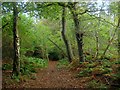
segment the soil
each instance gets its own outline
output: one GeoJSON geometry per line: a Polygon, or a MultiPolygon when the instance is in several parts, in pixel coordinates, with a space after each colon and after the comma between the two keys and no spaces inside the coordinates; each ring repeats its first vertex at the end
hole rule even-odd
{"type": "Polygon", "coordinates": [[[58,69],[57,66],[57,61],[49,61],[49,64],[47,68],[43,69],[38,69],[36,74],[34,74],[34,78],[29,79],[25,80],[21,81],[23,82],[16,83],[12,81],[11,81],[10,77],[11,71],[3,71],[3,82],[2,84],[4,89],[5,87],[12,88],[84,88],[86,85],[84,77],[78,78],[76,77],[76,73],[73,71],[71,71],[67,69],[58,69]]]}

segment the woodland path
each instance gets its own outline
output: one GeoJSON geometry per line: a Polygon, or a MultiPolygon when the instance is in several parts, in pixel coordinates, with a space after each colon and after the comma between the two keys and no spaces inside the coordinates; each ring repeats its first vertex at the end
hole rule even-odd
{"type": "Polygon", "coordinates": [[[36,80],[29,80],[28,82],[24,83],[23,87],[27,87],[38,88],[83,88],[84,84],[85,83],[82,83],[80,79],[76,78],[75,79],[75,74],[73,72],[63,69],[57,69],[56,64],[57,66],[57,61],[49,61],[49,64],[47,69],[40,70],[36,75],[36,80]]]}
{"type": "MultiPolygon", "coordinates": [[[[25,82],[20,83],[18,87],[17,85],[17,87],[24,88],[83,88],[85,87],[85,83],[83,78],[77,78],[75,77],[75,73],[72,71],[70,71],[66,69],[57,69],[57,61],[49,61],[49,64],[47,68],[45,69],[39,69],[36,74],[36,79],[34,80],[32,79],[28,80],[25,82]]],[[[16,85],[14,86],[16,87],[16,85]]]]}

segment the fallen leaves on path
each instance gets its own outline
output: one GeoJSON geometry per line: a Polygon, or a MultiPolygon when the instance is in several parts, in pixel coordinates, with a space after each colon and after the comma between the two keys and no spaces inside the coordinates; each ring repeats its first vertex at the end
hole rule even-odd
{"type": "Polygon", "coordinates": [[[17,85],[17,84],[13,86],[14,85],[8,84],[10,85],[6,84],[7,85],[3,84],[3,87],[13,87],[28,88],[81,88],[85,87],[85,82],[84,78],[80,77],[82,78],[76,78],[75,76],[76,74],[72,71],[70,71],[66,69],[57,69],[56,64],[57,66],[57,61],[49,61],[49,65],[48,68],[42,69],[37,70],[37,74],[36,72],[35,77],[36,78],[28,80],[24,82],[19,83],[19,85],[17,85]]]}

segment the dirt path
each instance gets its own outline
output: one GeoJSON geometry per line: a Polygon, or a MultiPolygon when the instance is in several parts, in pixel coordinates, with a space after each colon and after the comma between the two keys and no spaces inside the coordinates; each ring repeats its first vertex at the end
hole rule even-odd
{"type": "Polygon", "coordinates": [[[36,88],[57,88],[55,87],[60,88],[83,88],[84,86],[84,82],[82,83],[80,79],[76,78],[75,79],[74,73],[71,72],[67,70],[59,70],[56,68],[57,62],[55,61],[49,61],[49,65],[47,69],[40,70],[37,74],[36,77],[37,77],[36,80],[30,80],[22,85],[24,86],[22,87],[26,87],[29,88],[27,87],[36,88]]]}
{"type": "Polygon", "coordinates": [[[63,69],[57,69],[56,64],[57,66],[57,62],[55,61],[49,61],[49,65],[48,68],[44,69],[37,70],[39,71],[36,73],[36,79],[34,80],[32,79],[28,80],[25,82],[19,84],[19,87],[24,88],[84,88],[85,85],[84,80],[85,79],[79,78],[75,78],[75,73],[74,73],[71,71],[70,71],[63,69]]]}

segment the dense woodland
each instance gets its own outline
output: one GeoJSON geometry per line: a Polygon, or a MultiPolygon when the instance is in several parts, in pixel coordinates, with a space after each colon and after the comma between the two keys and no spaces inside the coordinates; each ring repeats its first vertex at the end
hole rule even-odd
{"type": "Polygon", "coordinates": [[[2,26],[0,27],[2,30],[2,66],[3,80],[2,84],[3,88],[64,88],[120,88],[120,43],[120,1],[116,2],[105,1],[91,1],[83,2],[85,1],[77,2],[2,2],[2,16],[1,14],[2,26]]]}

